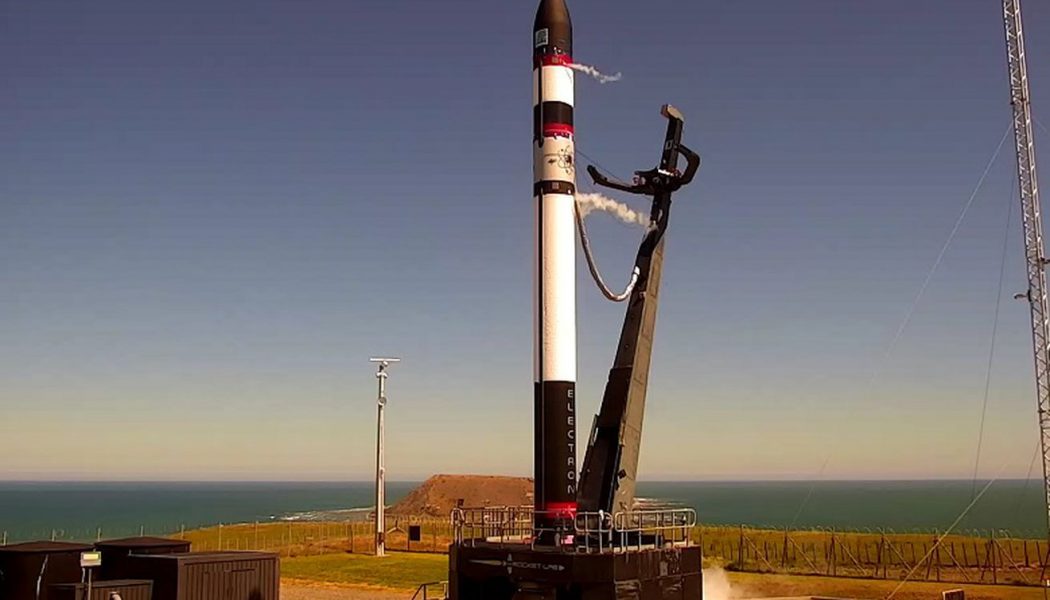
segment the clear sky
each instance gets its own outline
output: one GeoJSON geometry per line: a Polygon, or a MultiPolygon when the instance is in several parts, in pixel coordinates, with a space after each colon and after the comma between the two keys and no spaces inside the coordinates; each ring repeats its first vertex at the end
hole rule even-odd
{"type": "MultiPolygon", "coordinates": [[[[525,474],[531,472],[531,52],[532,0],[97,1],[5,0],[0,15],[0,479],[363,479],[373,468],[375,380],[369,354],[402,354],[390,382],[388,476],[412,480],[438,471],[525,474]]],[[[1010,120],[1000,10],[997,0],[810,0],[684,1],[572,0],[576,59],[624,76],[614,85],[577,78],[578,147],[620,176],[655,164],[664,127],[657,108],[672,101],[687,115],[686,138],[706,159],[696,182],[677,197],[669,237],[641,466],[642,478],[814,478],[847,478],[969,477],[973,467],[1007,211],[1012,204],[1012,151],[1008,142],[898,343],[887,349],[1010,120]]],[[[981,473],[1025,476],[1037,439],[1026,304],[1009,299],[1024,288],[1020,231],[1014,207],[981,473]]],[[[579,280],[579,412],[596,411],[624,309],[601,299],[580,260],[579,280]]],[[[1036,115],[1050,110],[1050,5],[1025,2],[1036,115]]],[[[624,281],[640,233],[597,213],[589,219],[599,260],[611,281],[624,281]]],[[[1037,141],[1047,157],[1050,136],[1040,130],[1037,141]]]]}

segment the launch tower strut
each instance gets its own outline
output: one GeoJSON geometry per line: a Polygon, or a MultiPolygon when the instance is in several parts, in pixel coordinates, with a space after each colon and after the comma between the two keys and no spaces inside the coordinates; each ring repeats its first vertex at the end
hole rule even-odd
{"type": "Polygon", "coordinates": [[[672,193],[691,181],[700,165],[699,156],[680,143],[685,119],[673,106],[665,105],[661,112],[668,120],[661,161],[656,169],[636,172],[633,186],[612,181],[601,175],[593,165],[587,169],[596,184],[629,193],[652,196],[651,225],[636,255],[635,270],[637,276],[630,294],[618,347],[605,389],[599,414],[595,419],[582,469],[577,500],[580,511],[616,513],[631,510],[635,494],[636,474],[663,260],[664,235],[667,228],[672,193]],[[680,155],[686,157],[687,164],[684,174],[677,167],[680,155]]]}
{"type": "Polygon", "coordinates": [[[1020,0],[1002,0],[1003,7],[1017,168],[1024,235],[1028,287],[1027,296],[1030,308],[1044,488],[1044,498],[1047,515],[1048,535],[1050,533],[1050,411],[1050,329],[1046,274],[1047,261],[1045,254],[1034,146],[1028,77],[1020,4],[1020,0]]]}

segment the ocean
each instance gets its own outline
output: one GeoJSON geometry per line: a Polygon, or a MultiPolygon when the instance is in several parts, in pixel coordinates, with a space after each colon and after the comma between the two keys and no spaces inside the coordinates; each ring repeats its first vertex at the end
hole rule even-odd
{"type": "MultiPolygon", "coordinates": [[[[145,534],[161,535],[198,527],[243,522],[332,518],[365,518],[373,501],[373,486],[370,482],[324,483],[80,483],[0,482],[0,533],[10,542],[51,538],[93,540],[99,531],[108,538],[145,534]]],[[[952,524],[972,501],[972,481],[880,481],[826,482],[640,482],[638,496],[695,509],[704,524],[810,528],[818,527],[860,531],[882,529],[902,532],[943,530],[952,524]]],[[[1014,535],[1038,538],[1046,536],[1046,516],[1043,506],[1041,481],[998,480],[958,524],[956,532],[1004,530],[1014,535]]],[[[419,483],[415,482],[389,482],[386,490],[389,503],[395,503],[419,483]]]]}

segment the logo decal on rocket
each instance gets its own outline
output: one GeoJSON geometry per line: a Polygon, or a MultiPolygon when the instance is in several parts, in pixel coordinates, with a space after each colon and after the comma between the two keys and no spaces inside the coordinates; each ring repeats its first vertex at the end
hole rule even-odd
{"type": "Polygon", "coordinates": [[[550,165],[555,165],[564,172],[567,176],[574,177],[575,173],[574,158],[573,152],[568,148],[562,148],[556,152],[544,154],[544,160],[550,165]]]}
{"type": "Polygon", "coordinates": [[[545,46],[549,43],[549,29],[542,29],[535,32],[535,47],[537,48],[545,46]]]}

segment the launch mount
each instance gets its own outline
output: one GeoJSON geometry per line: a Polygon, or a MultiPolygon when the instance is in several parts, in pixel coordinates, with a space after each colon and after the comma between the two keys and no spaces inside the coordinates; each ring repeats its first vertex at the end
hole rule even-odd
{"type": "Polygon", "coordinates": [[[689,538],[697,517],[692,509],[635,510],[634,500],[638,459],[663,260],[664,241],[673,193],[692,180],[700,165],[700,157],[681,143],[684,119],[672,106],[664,106],[661,112],[668,122],[660,163],[656,169],[638,172],[632,185],[615,182],[601,175],[593,166],[587,168],[596,184],[625,192],[651,196],[650,227],[640,245],[634,264],[638,277],[629,298],[616,356],[606,385],[599,414],[595,417],[579,482],[576,512],[554,511],[543,514],[532,507],[460,508],[453,511],[454,540],[450,548],[449,592],[452,600],[702,600],[701,551],[689,538]],[[684,172],[677,169],[681,156],[687,161],[684,172]]]}

